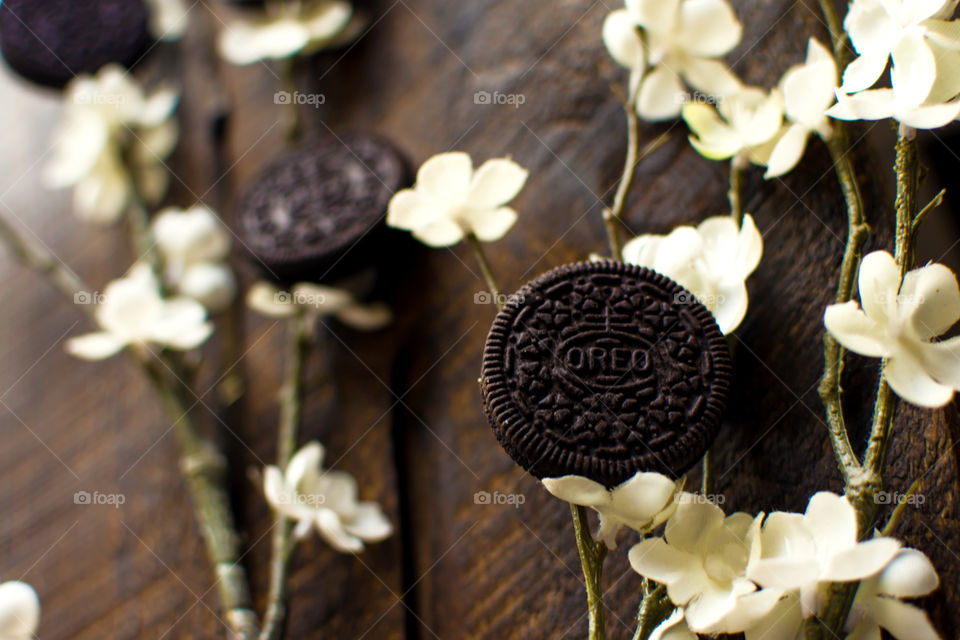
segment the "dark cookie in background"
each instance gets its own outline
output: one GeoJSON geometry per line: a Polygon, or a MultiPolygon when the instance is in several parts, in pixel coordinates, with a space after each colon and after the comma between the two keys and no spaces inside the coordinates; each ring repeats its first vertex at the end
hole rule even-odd
{"type": "Polygon", "coordinates": [[[239,203],[239,222],[244,243],[265,274],[280,280],[328,280],[345,275],[376,262],[386,230],[385,217],[388,204],[394,192],[409,185],[410,175],[407,163],[394,146],[378,136],[352,133],[318,140],[308,140],[266,167],[246,190],[239,203]]]}
{"type": "Polygon", "coordinates": [[[497,317],[487,339],[483,358],[482,383],[485,411],[499,442],[517,463],[538,478],[579,474],[613,488],[640,471],[655,471],[677,478],[701,458],[717,435],[733,372],[727,343],[710,312],[679,284],[649,269],[608,261],[561,266],[530,282],[513,295],[497,317]]]}
{"type": "Polygon", "coordinates": [[[129,68],[144,56],[154,42],[148,31],[149,11],[143,0],[3,0],[0,4],[0,51],[9,66],[24,78],[45,86],[61,88],[77,75],[84,73],[94,73],[106,64],[119,63],[129,68]]]}

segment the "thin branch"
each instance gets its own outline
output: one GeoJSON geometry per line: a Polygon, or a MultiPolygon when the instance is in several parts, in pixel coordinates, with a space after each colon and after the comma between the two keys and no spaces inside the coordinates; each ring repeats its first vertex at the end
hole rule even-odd
{"type": "Polygon", "coordinates": [[[913,482],[902,497],[893,510],[887,523],[880,534],[883,536],[892,536],[895,532],[902,518],[904,512],[908,504],[910,504],[912,498],[918,491],[923,479],[921,476],[913,482]]]}
{"type": "Polygon", "coordinates": [[[648,640],[654,629],[671,615],[675,608],[667,595],[664,584],[658,584],[652,591],[645,579],[644,584],[644,598],[638,610],[638,624],[632,640],[648,640]]]}
{"type": "Polygon", "coordinates": [[[730,216],[739,227],[742,223],[743,215],[741,195],[743,178],[743,169],[742,160],[735,155],[730,161],[728,199],[730,206],[730,216]]]}
{"type": "Polygon", "coordinates": [[[465,234],[465,239],[474,254],[490,293],[498,309],[502,309],[505,301],[502,298],[501,293],[482,244],[473,232],[465,234]]]}
{"type": "Polygon", "coordinates": [[[587,598],[589,622],[588,629],[588,640],[605,640],[603,594],[601,584],[603,562],[607,553],[606,545],[601,542],[594,541],[590,533],[586,509],[585,507],[571,504],[575,535],[579,554],[584,575],[587,598]]]}
{"type": "MultiPolygon", "coordinates": [[[[285,469],[296,448],[301,417],[303,390],[303,373],[304,363],[310,347],[310,333],[306,328],[301,314],[291,320],[288,329],[290,335],[286,357],[286,369],[282,389],[280,418],[277,435],[277,464],[280,469],[285,469]]],[[[286,615],[286,588],[288,568],[294,545],[291,537],[292,523],[288,518],[278,514],[272,531],[268,603],[259,640],[275,640],[281,639],[286,615]]]]}

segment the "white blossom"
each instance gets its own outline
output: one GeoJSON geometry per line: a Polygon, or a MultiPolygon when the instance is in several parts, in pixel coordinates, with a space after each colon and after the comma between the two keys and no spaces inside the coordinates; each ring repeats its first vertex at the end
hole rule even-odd
{"type": "Polygon", "coordinates": [[[760,586],[792,592],[799,594],[802,616],[807,617],[817,614],[821,607],[819,586],[827,582],[852,582],[875,575],[891,562],[901,544],[892,538],[876,537],[863,542],[859,541],[856,511],[846,498],[827,492],[820,492],[811,497],[804,514],[777,512],[769,514],[763,524],[759,538],[759,544],[749,564],[747,575],[760,586]]]}
{"type": "Polygon", "coordinates": [[[931,624],[925,612],[915,606],[902,602],[900,598],[913,598],[927,595],[939,586],[938,576],[930,560],[919,550],[902,548],[882,572],[860,584],[846,624],[847,640],[874,640],[881,636],[880,628],[885,629],[898,640],[939,640],[939,636],[931,624]]]}
{"type": "Polygon", "coordinates": [[[639,472],[630,479],[611,489],[588,478],[572,475],[542,479],[543,485],[554,496],[573,504],[590,507],[599,513],[601,527],[596,537],[605,543],[609,549],[616,549],[616,536],[624,525],[641,533],[651,530],[666,520],[676,508],[675,499],[679,492],[678,483],[661,474],[652,472],[639,472]]]}
{"type": "Polygon", "coordinates": [[[381,303],[363,304],[357,301],[353,294],[344,289],[304,282],[296,284],[288,291],[282,291],[270,283],[261,281],[254,284],[248,292],[246,301],[249,307],[267,316],[280,318],[293,316],[300,312],[313,321],[323,317],[332,316],[347,326],[360,330],[373,331],[388,325],[392,320],[392,314],[388,306],[381,303]]]}
{"type": "Polygon", "coordinates": [[[893,391],[906,401],[921,407],[942,407],[951,400],[955,390],[960,389],[960,337],[934,341],[960,319],[960,293],[955,275],[945,265],[933,264],[908,272],[901,285],[897,263],[888,252],[878,251],[867,255],[860,264],[859,279],[860,307],[854,301],[828,306],[823,319],[826,327],[842,346],[864,356],[886,358],[883,374],[893,391]]]}
{"type": "Polygon", "coordinates": [[[163,162],[176,144],[179,129],[172,117],[179,96],[174,90],[160,89],[148,96],[122,67],[112,64],[104,67],[94,76],[82,75],[72,80],[65,89],[64,120],[54,135],[54,156],[45,173],[46,182],[53,188],[74,186],[74,210],[82,218],[101,223],[113,223],[127,210],[136,195],[148,204],[156,203],[166,193],[169,177],[163,162]]]}
{"type": "Polygon", "coordinates": [[[398,191],[389,202],[387,224],[393,227],[411,231],[418,240],[434,248],[453,245],[461,241],[466,233],[473,233],[480,241],[493,241],[501,238],[515,223],[518,214],[511,208],[506,206],[519,192],[527,180],[528,172],[508,158],[490,159],[474,171],[470,156],[461,152],[448,152],[433,156],[420,167],[414,188],[398,191]]]}
{"type": "Polygon", "coordinates": [[[628,554],[631,566],[639,574],[666,585],[668,596],[673,603],[684,607],[684,618],[690,629],[698,632],[711,633],[725,630],[724,618],[735,613],[739,598],[754,592],[757,586],[747,578],[746,573],[752,547],[756,542],[760,519],[744,513],[736,513],[726,517],[721,509],[701,496],[684,493],[675,512],[667,521],[663,537],[648,538],[633,547],[628,554]]]}
{"type": "Polygon", "coordinates": [[[724,0],[626,0],[624,9],[615,10],[607,16],[603,28],[603,40],[612,57],[619,63],[632,71],[631,90],[637,90],[637,112],[641,117],[651,120],[663,120],[677,117],[688,96],[683,83],[712,96],[726,96],[738,90],[741,83],[719,59],[739,44],[742,34],[742,28],[730,6],[724,0]]]}
{"type": "Polygon", "coordinates": [[[162,41],[175,41],[180,39],[186,32],[189,22],[189,12],[192,7],[187,4],[187,0],[145,0],[150,13],[149,20],[149,29],[152,36],[162,41]]]}
{"type": "Polygon", "coordinates": [[[151,233],[162,259],[164,282],[179,293],[195,299],[213,313],[227,308],[235,295],[237,286],[233,272],[226,263],[231,244],[230,233],[212,210],[201,204],[185,210],[173,207],[165,209],[156,215],[151,224],[151,233]]]}
{"type": "Polygon", "coordinates": [[[645,235],[632,239],[623,248],[624,261],[650,268],[672,279],[688,290],[713,313],[722,332],[726,334],[735,330],[744,318],[749,303],[745,280],[758,266],[763,250],[763,240],[751,216],[746,214],[739,230],[730,216],[715,216],[703,221],[698,227],[680,226],[667,235],[645,235]]]}
{"type": "Polygon", "coordinates": [[[784,112],[783,99],[779,90],[774,89],[767,93],[755,87],[746,87],[736,93],[720,100],[716,108],[700,102],[691,102],[683,106],[682,115],[691,131],[690,142],[701,155],[714,160],[734,159],[741,166],[746,165],[748,161],[758,165],[767,165],[772,151],[780,133],[784,112]]]}
{"type": "Polygon", "coordinates": [[[783,96],[785,115],[789,123],[781,134],[769,157],[765,177],[770,178],[782,176],[794,168],[804,153],[809,136],[814,133],[827,141],[833,134],[826,112],[835,101],[837,85],[837,68],[831,52],[816,39],[810,37],[805,63],[791,68],[784,75],[780,84],[780,90],[783,96]]]}
{"type": "Polygon", "coordinates": [[[273,465],[268,465],[264,471],[263,489],[267,501],[276,512],[297,522],[294,532],[295,537],[303,538],[313,529],[336,550],[345,553],[356,553],[363,550],[365,542],[378,542],[392,535],[393,527],[377,503],[358,500],[357,482],[349,473],[322,469],[325,451],[319,442],[311,442],[299,450],[292,458],[284,471],[273,465]]]}
{"type": "Polygon", "coordinates": [[[648,640],[697,640],[697,636],[690,629],[685,620],[682,608],[677,608],[672,612],[670,616],[656,627],[651,633],[648,640]]]}
{"type": "Polygon", "coordinates": [[[100,360],[114,355],[124,348],[130,346],[145,348],[153,344],[177,350],[193,349],[203,343],[213,331],[212,325],[206,321],[206,312],[202,305],[192,299],[184,297],[163,299],[159,280],[148,265],[136,264],[127,275],[108,284],[95,311],[95,319],[103,330],[69,339],[66,344],[67,352],[87,360],[100,360]]]}
{"type": "Polygon", "coordinates": [[[219,35],[218,48],[222,57],[233,64],[246,65],[262,60],[287,58],[297,55],[306,54],[347,42],[357,35],[362,22],[355,14],[351,3],[344,0],[300,0],[295,2],[267,3],[268,14],[255,21],[239,20],[228,23],[219,35]]]}
{"type": "Polygon", "coordinates": [[[0,640],[30,640],[34,636],[39,622],[40,610],[40,603],[36,593],[30,585],[19,581],[9,581],[0,584],[0,640]]]}

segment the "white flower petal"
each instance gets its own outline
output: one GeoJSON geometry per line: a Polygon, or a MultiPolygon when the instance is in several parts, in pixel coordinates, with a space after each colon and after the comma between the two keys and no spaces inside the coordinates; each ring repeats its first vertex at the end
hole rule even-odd
{"type": "Polygon", "coordinates": [[[393,532],[392,525],[378,504],[373,502],[361,502],[357,504],[355,516],[348,522],[342,523],[346,532],[368,542],[377,542],[388,538],[393,532]]]}
{"type": "Polygon", "coordinates": [[[803,125],[795,124],[786,128],[785,132],[779,139],[773,149],[767,164],[767,170],[763,176],[767,179],[782,176],[791,171],[798,163],[802,157],[805,150],[810,131],[803,125]]]}
{"type": "Polygon", "coordinates": [[[745,317],[748,306],[748,295],[745,283],[741,282],[737,285],[725,288],[716,295],[708,299],[708,307],[715,317],[719,329],[725,335],[729,335],[739,327],[745,317]]]}
{"type": "Polygon", "coordinates": [[[637,102],[637,112],[641,118],[651,121],[657,121],[673,119],[680,115],[686,99],[687,93],[678,75],[665,65],[660,65],[648,73],[642,80],[637,102]]]}
{"type": "Polygon", "coordinates": [[[672,504],[676,490],[676,483],[664,475],[653,472],[639,472],[630,479],[615,488],[611,493],[610,509],[621,519],[633,529],[640,531],[650,525],[656,515],[672,504]]]}
{"type": "Polygon", "coordinates": [[[694,135],[690,137],[690,141],[697,151],[708,158],[716,160],[725,159],[733,156],[743,148],[744,142],[737,133],[721,119],[717,111],[708,105],[697,103],[690,103],[682,106],[682,116],[694,135]]]}
{"type": "Polygon", "coordinates": [[[648,640],[697,640],[697,636],[689,628],[684,619],[682,609],[675,609],[673,613],[665,620],[656,627],[651,633],[648,640]]]}
{"type": "Polygon", "coordinates": [[[689,602],[684,611],[684,616],[691,630],[704,632],[719,622],[735,608],[736,598],[732,592],[718,589],[708,589],[689,602]]]}
{"type": "Polygon", "coordinates": [[[893,91],[889,89],[870,89],[850,95],[838,94],[838,102],[827,111],[827,116],[843,120],[878,120],[893,117],[896,111],[893,91]]]}
{"type": "Polygon", "coordinates": [[[91,361],[101,360],[113,356],[124,348],[128,344],[123,339],[109,332],[95,332],[71,338],[66,341],[65,346],[67,352],[76,357],[91,361]]]}
{"type": "Polygon", "coordinates": [[[319,534],[336,550],[343,553],[358,553],[364,549],[363,540],[347,532],[343,526],[340,517],[330,509],[322,508],[316,512],[316,524],[319,534]]]}
{"type": "Polygon", "coordinates": [[[724,517],[723,511],[718,506],[707,500],[698,499],[688,497],[682,499],[673,516],[668,520],[665,530],[665,537],[670,546],[685,551],[694,551],[700,544],[702,540],[723,525],[724,517]]]}
{"type": "Polygon", "coordinates": [[[722,0],[684,0],[680,5],[679,20],[677,35],[680,44],[688,54],[697,57],[720,57],[730,52],[740,41],[742,34],[742,27],[730,6],[722,0]]]}
{"type": "Polygon", "coordinates": [[[388,305],[380,303],[372,304],[353,304],[345,307],[336,313],[336,317],[340,322],[354,329],[365,331],[375,331],[387,326],[393,321],[393,313],[388,305]]]}
{"type": "Polygon", "coordinates": [[[316,441],[312,441],[302,447],[293,455],[288,463],[284,473],[284,483],[291,488],[298,487],[307,477],[316,477],[323,464],[325,452],[323,445],[316,441]]]}
{"type": "Polygon", "coordinates": [[[515,223],[518,217],[517,213],[510,207],[501,207],[493,210],[467,210],[464,214],[465,222],[477,237],[481,241],[489,242],[498,240],[503,237],[515,223]]]}
{"type": "Polygon", "coordinates": [[[353,8],[350,3],[342,0],[335,0],[307,5],[307,9],[301,9],[300,22],[305,26],[311,41],[320,42],[326,41],[337,35],[349,22],[353,13],[353,8]]]}
{"type": "Polygon", "coordinates": [[[637,25],[626,9],[619,9],[609,13],[603,24],[602,37],[607,50],[616,62],[629,69],[644,69],[646,65],[642,39],[637,29],[637,25]]]}
{"type": "Polygon", "coordinates": [[[622,256],[625,262],[654,269],[655,259],[664,236],[650,234],[646,234],[633,238],[624,245],[622,252],[622,256]]]}
{"type": "Polygon", "coordinates": [[[927,98],[934,83],[937,71],[935,58],[921,31],[917,30],[903,35],[897,42],[892,50],[893,66],[891,74],[891,83],[897,102],[901,104],[919,105],[927,98]]]}
{"type": "Polygon", "coordinates": [[[434,156],[427,160],[420,168],[417,175],[416,189],[433,197],[444,203],[451,204],[462,204],[469,190],[473,173],[472,162],[468,154],[461,152],[446,152],[434,156]]]}
{"type": "Polygon", "coordinates": [[[814,129],[823,118],[826,111],[835,101],[835,93],[837,86],[836,68],[831,54],[816,39],[811,38],[808,44],[807,64],[792,69],[784,75],[782,86],[785,113],[791,120],[805,124],[809,129],[814,129]]]}
{"type": "Polygon", "coordinates": [[[265,59],[282,59],[292,56],[305,47],[310,39],[310,34],[304,25],[290,19],[280,19],[259,24],[253,24],[239,21],[227,25],[220,34],[217,45],[221,56],[229,62],[238,65],[247,65],[265,59]]]}
{"type": "Polygon", "coordinates": [[[795,595],[791,594],[778,601],[775,607],[765,616],[744,631],[746,640],[797,640],[804,622],[800,602],[795,595]]]}
{"type": "Polygon", "coordinates": [[[870,88],[878,81],[886,68],[889,57],[889,51],[879,51],[881,52],[863,54],[848,64],[844,71],[840,91],[845,94],[850,94],[862,91],[870,88]]]}
{"type": "Polygon", "coordinates": [[[513,161],[505,158],[489,160],[479,167],[473,176],[467,197],[468,206],[473,210],[491,210],[506,204],[514,198],[523,187],[528,177],[529,172],[513,161]]]}
{"type": "Polygon", "coordinates": [[[921,362],[922,362],[926,371],[938,382],[956,389],[960,389],[960,336],[941,342],[917,345],[921,362]]]}
{"type": "Polygon", "coordinates": [[[603,485],[588,478],[573,475],[551,478],[543,478],[542,483],[549,493],[562,500],[578,505],[590,507],[607,504],[610,500],[609,492],[603,485]]]}
{"type": "Polygon", "coordinates": [[[900,550],[878,577],[876,588],[878,593],[904,598],[920,597],[929,594],[939,586],[939,579],[935,569],[927,556],[918,550],[909,548],[900,550]]]}
{"type": "Polygon", "coordinates": [[[152,340],[175,349],[185,350],[195,348],[204,342],[213,331],[213,326],[205,322],[206,316],[206,311],[201,304],[192,299],[182,297],[165,300],[160,312],[153,320],[148,338],[152,340]]]}
{"type": "Polygon", "coordinates": [[[880,324],[885,324],[887,320],[887,306],[891,300],[895,300],[900,287],[899,267],[891,254],[885,251],[874,251],[864,257],[861,263],[858,275],[858,285],[862,308],[871,319],[880,324]]]}
{"type": "Polygon", "coordinates": [[[40,602],[35,590],[28,584],[18,581],[11,581],[0,584],[0,636],[5,640],[28,640],[33,637],[39,622],[40,610],[40,602]]]}
{"type": "Polygon", "coordinates": [[[899,27],[888,15],[882,3],[878,2],[852,2],[844,22],[844,29],[849,34],[852,44],[861,55],[868,52],[888,54],[897,34],[899,27]]]}
{"type": "Polygon", "coordinates": [[[292,297],[289,293],[281,293],[276,287],[264,281],[258,281],[247,291],[246,302],[248,307],[258,312],[271,317],[291,317],[297,313],[297,307],[293,304],[292,297]]]}
{"type": "Polygon", "coordinates": [[[905,275],[900,295],[909,297],[908,301],[911,324],[922,340],[929,340],[947,332],[960,318],[960,289],[955,275],[949,268],[941,264],[935,263],[909,272],[905,275]]]}
{"type": "Polygon", "coordinates": [[[74,190],[74,206],[76,214],[82,219],[99,224],[110,224],[116,222],[124,213],[128,205],[131,191],[130,178],[127,172],[118,160],[109,155],[102,157],[96,168],[77,183],[74,190]]]}
{"type": "Polygon", "coordinates": [[[233,272],[227,265],[218,263],[199,263],[193,265],[186,270],[177,287],[178,292],[199,302],[211,313],[216,313],[228,308],[236,295],[237,285],[233,272]]]}
{"type": "MultiPolygon", "coordinates": [[[[892,538],[875,538],[867,541],[858,543],[846,549],[833,549],[832,553],[822,570],[821,576],[822,580],[834,582],[845,582],[859,580],[876,574],[893,559],[900,547],[900,543],[892,538]]],[[[825,536],[818,539],[818,544],[824,544],[825,536]]],[[[821,520],[820,525],[824,524],[821,520]]]]}
{"type": "Polygon", "coordinates": [[[829,492],[818,492],[810,498],[807,508],[804,514],[804,522],[813,535],[815,545],[820,553],[830,554],[856,544],[858,537],[858,528],[856,511],[845,497],[829,492]]]}
{"type": "Polygon", "coordinates": [[[887,354],[886,337],[882,328],[862,311],[855,302],[829,305],[826,309],[824,315],[824,323],[827,329],[843,347],[859,354],[870,357],[883,357],[887,354]]]}
{"type": "Polygon", "coordinates": [[[960,99],[949,103],[925,105],[908,110],[895,113],[894,117],[903,124],[918,129],[935,129],[945,126],[960,116],[960,99]]]}
{"type": "Polygon", "coordinates": [[[735,94],[742,86],[736,75],[721,61],[703,58],[690,58],[683,63],[680,72],[685,80],[690,86],[707,95],[722,99],[727,96],[735,94]]]}
{"type": "Polygon", "coordinates": [[[676,549],[661,538],[649,538],[631,548],[628,555],[631,567],[639,574],[667,585],[669,598],[676,604],[685,604],[691,598],[703,590],[703,584],[707,579],[699,564],[699,560],[690,554],[676,549]]]}
{"type": "Polygon", "coordinates": [[[885,378],[893,391],[904,400],[919,407],[932,408],[944,407],[952,398],[954,391],[951,387],[938,383],[927,373],[922,364],[916,357],[902,350],[886,362],[883,372],[885,378]]]}
{"type": "Polygon", "coordinates": [[[892,598],[877,597],[872,601],[871,613],[878,624],[899,640],[940,640],[940,637],[931,624],[925,612],[915,606],[901,602],[892,598]]]}
{"type": "Polygon", "coordinates": [[[429,246],[437,248],[451,246],[461,241],[464,236],[463,228],[456,222],[448,219],[442,219],[420,228],[413,231],[413,235],[420,241],[429,246]]]}

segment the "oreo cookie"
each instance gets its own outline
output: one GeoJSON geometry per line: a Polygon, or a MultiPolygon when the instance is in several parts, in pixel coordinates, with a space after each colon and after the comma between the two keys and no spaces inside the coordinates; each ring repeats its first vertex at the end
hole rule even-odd
{"type": "Polygon", "coordinates": [[[676,478],[696,463],[710,446],[719,428],[731,379],[731,364],[727,343],[710,312],[679,284],[647,268],[606,261],[563,265],[530,282],[511,297],[494,322],[485,345],[482,369],[482,390],[486,415],[500,444],[517,463],[538,478],[579,474],[613,488],[640,471],[656,471],[676,478]]]}
{"type": "Polygon", "coordinates": [[[148,51],[153,42],[148,30],[148,10],[144,0],[3,0],[0,4],[0,51],[10,67],[28,80],[59,89],[80,73],[94,73],[108,63],[119,63],[129,68],[148,51]]]}
{"type": "Polygon", "coordinates": [[[330,279],[370,264],[385,230],[384,219],[389,201],[394,193],[410,183],[408,164],[392,145],[379,137],[362,134],[350,134],[304,144],[268,166],[247,189],[239,204],[239,222],[246,245],[269,274],[281,279],[330,279]]]}

